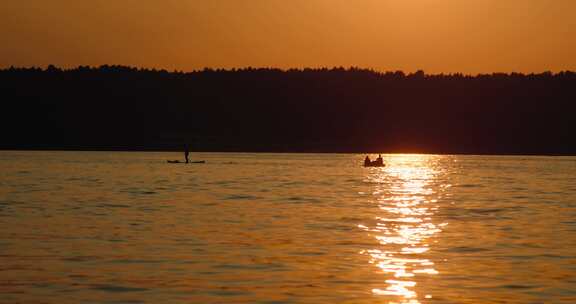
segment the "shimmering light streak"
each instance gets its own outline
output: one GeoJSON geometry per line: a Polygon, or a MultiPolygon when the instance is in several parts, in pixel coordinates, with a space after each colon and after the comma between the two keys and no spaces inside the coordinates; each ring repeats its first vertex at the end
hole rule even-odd
{"type": "MultiPolygon", "coordinates": [[[[424,276],[435,275],[439,273],[434,267],[434,262],[429,260],[426,255],[431,249],[430,238],[439,233],[445,224],[436,222],[434,216],[437,210],[438,195],[429,184],[438,173],[433,165],[434,157],[421,155],[400,155],[389,157],[387,161],[388,165],[385,169],[376,169],[367,173],[369,180],[377,186],[372,193],[383,214],[375,218],[376,222],[371,226],[362,224],[357,226],[372,234],[379,244],[379,248],[365,250],[361,253],[369,255],[369,263],[374,265],[384,274],[382,287],[372,289],[373,295],[394,299],[387,303],[412,304],[419,304],[418,294],[416,289],[418,276],[424,276]]],[[[423,299],[429,299],[433,295],[425,295],[423,299]]]]}

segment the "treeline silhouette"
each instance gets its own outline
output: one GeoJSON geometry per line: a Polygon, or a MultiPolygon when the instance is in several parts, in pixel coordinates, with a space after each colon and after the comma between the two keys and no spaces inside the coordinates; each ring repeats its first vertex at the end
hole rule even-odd
{"type": "Polygon", "coordinates": [[[220,151],[345,152],[407,152],[505,154],[576,154],[575,128],[576,72],[530,74],[500,73],[476,75],[446,74],[428,75],[421,71],[413,73],[384,72],[355,68],[292,69],[254,68],[223,70],[206,69],[187,73],[134,68],[122,66],[81,67],[65,70],[50,65],[47,69],[33,68],[11,68],[0,70],[0,91],[3,136],[0,149],[180,150],[184,143],[190,143],[193,150],[220,151]]]}

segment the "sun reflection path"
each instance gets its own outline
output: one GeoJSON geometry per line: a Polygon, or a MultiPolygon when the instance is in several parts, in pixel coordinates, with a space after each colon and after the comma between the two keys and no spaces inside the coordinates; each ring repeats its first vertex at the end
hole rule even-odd
{"type": "MultiPolygon", "coordinates": [[[[441,173],[435,164],[440,156],[418,155],[394,155],[387,158],[387,168],[371,168],[366,177],[370,183],[374,184],[375,188],[372,194],[381,211],[371,226],[359,225],[359,227],[373,235],[380,244],[379,248],[368,249],[360,252],[369,256],[370,263],[375,265],[380,271],[387,275],[383,286],[372,290],[373,295],[386,296],[395,300],[388,303],[415,304],[421,303],[416,289],[417,281],[417,276],[427,276],[439,274],[433,262],[426,257],[426,253],[430,250],[431,242],[430,238],[440,232],[445,223],[435,223],[434,216],[438,208],[439,188],[450,186],[434,183],[437,175],[441,173]]],[[[431,298],[433,295],[424,295],[423,298],[431,298]]]]}

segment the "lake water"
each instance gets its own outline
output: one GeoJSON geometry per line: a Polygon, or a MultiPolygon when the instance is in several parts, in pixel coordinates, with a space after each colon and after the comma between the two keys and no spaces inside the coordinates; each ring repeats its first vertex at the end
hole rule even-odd
{"type": "Polygon", "coordinates": [[[201,165],[167,164],[164,160],[182,158],[176,153],[80,152],[16,152],[0,151],[0,303],[439,303],[576,303],[576,157],[384,155],[387,168],[361,168],[364,155],[340,154],[284,154],[192,153],[193,158],[208,161],[201,165]]]}

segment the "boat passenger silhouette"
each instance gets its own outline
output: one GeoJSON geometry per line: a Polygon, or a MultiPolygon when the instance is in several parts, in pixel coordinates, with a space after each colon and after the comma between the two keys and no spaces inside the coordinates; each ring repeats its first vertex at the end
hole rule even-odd
{"type": "Polygon", "coordinates": [[[364,161],[364,166],[369,166],[371,165],[371,161],[368,155],[367,155],[364,161]]]}
{"type": "Polygon", "coordinates": [[[383,159],[380,153],[378,157],[375,161],[375,164],[380,166],[383,165],[383,159]]]}

